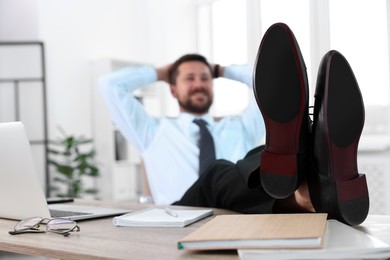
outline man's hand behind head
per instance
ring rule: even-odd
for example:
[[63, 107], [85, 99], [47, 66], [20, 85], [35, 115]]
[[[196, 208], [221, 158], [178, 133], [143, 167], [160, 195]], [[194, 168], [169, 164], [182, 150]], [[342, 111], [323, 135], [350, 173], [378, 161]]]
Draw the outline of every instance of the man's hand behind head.
[[169, 64], [161, 67], [156, 68], [157, 75], [157, 79], [161, 81], [166, 81], [164, 82], [170, 83], [169, 80], [169, 78], [168, 73], [172, 65], [173, 64]]

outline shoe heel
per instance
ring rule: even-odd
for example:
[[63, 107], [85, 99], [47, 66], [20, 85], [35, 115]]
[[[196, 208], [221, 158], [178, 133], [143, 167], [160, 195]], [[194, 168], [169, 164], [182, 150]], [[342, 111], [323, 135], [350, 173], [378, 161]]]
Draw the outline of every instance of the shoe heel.
[[284, 155], [271, 153], [266, 150], [264, 150], [261, 155], [260, 177], [262, 185], [265, 191], [271, 196], [278, 199], [282, 199], [290, 196], [295, 190], [298, 184], [298, 180], [297, 173], [298, 169], [297, 164], [297, 155]]
[[359, 174], [357, 178], [351, 180], [345, 181], [336, 181], [337, 198], [339, 209], [339, 217], [338, 219], [350, 225], [357, 225], [363, 222], [367, 216], [369, 209], [369, 198], [366, 177], [364, 174]]

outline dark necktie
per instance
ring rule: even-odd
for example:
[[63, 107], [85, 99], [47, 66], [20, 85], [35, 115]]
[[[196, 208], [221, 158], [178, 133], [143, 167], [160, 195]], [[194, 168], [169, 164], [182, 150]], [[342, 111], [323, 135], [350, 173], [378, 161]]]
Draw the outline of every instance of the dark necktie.
[[199, 143], [198, 143], [200, 151], [199, 156], [199, 175], [203, 173], [209, 165], [212, 162], [216, 159], [215, 154], [215, 150], [213, 138], [209, 131], [207, 127], [207, 122], [202, 119], [194, 119], [193, 122], [199, 126], [200, 132], [200, 136]]

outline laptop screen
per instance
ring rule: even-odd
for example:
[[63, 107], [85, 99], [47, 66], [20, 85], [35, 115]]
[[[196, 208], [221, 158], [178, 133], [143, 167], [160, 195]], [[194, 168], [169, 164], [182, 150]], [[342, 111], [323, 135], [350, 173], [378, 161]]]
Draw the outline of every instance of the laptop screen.
[[[45, 195], [42, 188], [35, 168], [31, 147], [24, 126], [21, 122], [11, 122], [7, 123], [0, 123], [0, 218], [15, 219], [22, 219], [32, 217], [51, 217], [48, 207]], [[131, 210], [125, 209], [84, 206], [69, 204], [51, 204], [50, 209], [64, 214], [66, 210], [68, 214], [60, 216], [77, 220], [94, 218], [108, 216], [113, 216], [127, 213]]]
[[37, 174], [33, 159], [32, 151], [24, 126], [21, 122], [0, 123], [0, 206], [0, 218], [19, 219], [35, 216], [46, 217], [50, 217], [49, 211], [47, 207], [46, 199]]

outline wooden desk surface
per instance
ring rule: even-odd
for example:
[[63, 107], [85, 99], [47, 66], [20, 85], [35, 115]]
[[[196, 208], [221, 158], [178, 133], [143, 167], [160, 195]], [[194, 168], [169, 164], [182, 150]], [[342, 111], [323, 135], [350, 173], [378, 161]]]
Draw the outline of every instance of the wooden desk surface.
[[[212, 216], [184, 228], [151, 228], [115, 227], [112, 223], [112, 217], [92, 220], [77, 221], [81, 229], [81, 232], [74, 232], [68, 237], [52, 233], [12, 235], [8, 234], [8, 230], [12, 230], [17, 221], [0, 219], [0, 251], [5, 251], [31, 255], [37, 255], [61, 259], [239, 259], [236, 251], [212, 252], [188, 252], [177, 249], [177, 241], [203, 224], [212, 218]], [[135, 203], [112, 203], [93, 201], [77, 201], [77, 204], [96, 205], [111, 207], [127, 208], [133, 210], [143, 209], [149, 206]], [[221, 210], [215, 210], [213, 215], [220, 214], [228, 214], [232, 212]]]
[[[117, 227], [113, 226], [111, 217], [101, 219], [82, 221], [77, 221], [82, 231], [78, 233], [73, 233], [68, 237], [64, 237], [60, 235], [51, 233], [35, 234], [9, 235], [7, 231], [11, 230], [17, 221], [0, 219], [0, 251], [6, 251], [31, 255], [37, 255], [61, 259], [239, 259], [236, 251], [198, 252], [191, 252], [178, 250], [176, 242], [180, 239], [200, 226], [213, 217], [208, 218], [184, 228], [151, 228]], [[375, 215], [368, 217], [364, 223], [356, 228], [372, 235], [390, 244], [390, 216], [386, 215]], [[127, 208], [133, 210], [139, 210], [149, 206], [135, 203], [112, 203], [96, 201], [77, 201], [77, 204], [95, 205], [99, 206]], [[222, 210], [215, 210], [214, 216], [218, 214], [228, 214], [233, 212]]]

